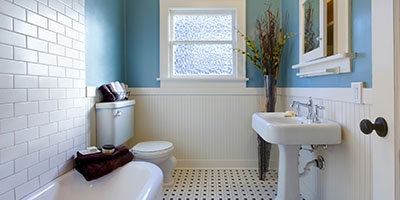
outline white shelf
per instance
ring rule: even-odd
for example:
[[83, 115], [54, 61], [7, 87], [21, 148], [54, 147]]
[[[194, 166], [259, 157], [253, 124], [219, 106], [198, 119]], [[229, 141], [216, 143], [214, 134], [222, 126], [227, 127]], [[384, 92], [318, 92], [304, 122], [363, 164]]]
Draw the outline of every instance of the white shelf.
[[300, 77], [306, 77], [321, 76], [326, 75], [337, 74], [338, 67], [335, 67], [335, 68], [319, 70], [316, 70], [311, 72], [301, 73], [297, 73], [296, 75]]
[[355, 59], [356, 54], [351, 52], [351, 53], [336, 54], [331, 56], [310, 61], [292, 66], [292, 69], [299, 69], [299, 73], [295, 74], [298, 76], [303, 78], [304, 77], [322, 76], [327, 75], [338, 74], [343, 73], [347, 73], [351, 72], [351, 61], [354, 57]]

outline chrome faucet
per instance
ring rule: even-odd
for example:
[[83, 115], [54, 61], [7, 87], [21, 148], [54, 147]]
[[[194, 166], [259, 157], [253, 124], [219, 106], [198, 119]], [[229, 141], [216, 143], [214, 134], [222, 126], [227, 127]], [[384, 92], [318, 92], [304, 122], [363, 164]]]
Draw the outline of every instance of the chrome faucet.
[[300, 111], [300, 106], [305, 107], [306, 107], [308, 111], [307, 115], [307, 119], [308, 119], [312, 120], [313, 118], [313, 108], [312, 99], [310, 96], [309, 99], [307, 103], [302, 103], [297, 101], [293, 101], [291, 105], [289, 106], [293, 108], [296, 106], [297, 111], [296, 115], [299, 115]]
[[307, 108], [308, 112], [306, 118], [312, 121], [312, 123], [319, 123], [321, 122], [319, 118], [319, 111], [325, 109], [325, 107], [320, 105], [313, 105], [312, 97], [309, 97], [309, 99], [307, 103], [302, 103], [297, 101], [293, 101], [293, 103], [289, 106], [293, 108], [296, 107], [296, 111], [297, 111], [296, 115], [298, 116], [300, 112], [300, 106]]

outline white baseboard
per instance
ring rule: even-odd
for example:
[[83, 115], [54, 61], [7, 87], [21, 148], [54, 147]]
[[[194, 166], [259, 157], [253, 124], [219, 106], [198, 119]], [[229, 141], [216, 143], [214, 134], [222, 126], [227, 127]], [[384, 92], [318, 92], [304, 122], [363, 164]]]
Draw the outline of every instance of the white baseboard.
[[[177, 169], [178, 168], [244, 168], [257, 169], [258, 167], [258, 161], [256, 160], [200, 160], [182, 159], [178, 159]], [[270, 162], [271, 169], [277, 169], [278, 164], [274, 162]]]

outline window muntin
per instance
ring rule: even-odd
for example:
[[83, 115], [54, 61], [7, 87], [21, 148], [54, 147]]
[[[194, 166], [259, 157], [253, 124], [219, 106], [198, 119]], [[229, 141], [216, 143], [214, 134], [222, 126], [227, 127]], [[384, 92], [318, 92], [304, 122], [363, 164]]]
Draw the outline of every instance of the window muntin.
[[236, 44], [234, 33], [235, 19], [234, 10], [224, 10], [198, 10], [192, 11], [188, 10], [170, 11], [171, 18], [170, 27], [170, 65], [170, 74], [174, 77], [232, 77], [236, 75], [236, 56], [233, 50]]

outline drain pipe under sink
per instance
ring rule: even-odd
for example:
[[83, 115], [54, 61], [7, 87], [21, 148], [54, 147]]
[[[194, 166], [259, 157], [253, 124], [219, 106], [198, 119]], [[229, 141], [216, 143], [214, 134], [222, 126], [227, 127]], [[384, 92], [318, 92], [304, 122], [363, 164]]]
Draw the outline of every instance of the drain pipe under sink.
[[321, 170], [325, 168], [325, 161], [323, 157], [322, 156], [318, 156], [317, 159], [312, 160], [308, 162], [305, 166], [303, 170], [303, 172], [299, 173], [299, 176], [300, 178], [305, 176], [308, 175], [311, 170], [310, 167], [314, 166], [315, 167], [319, 168]]

